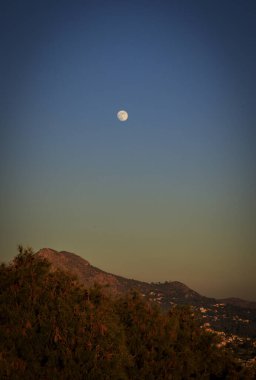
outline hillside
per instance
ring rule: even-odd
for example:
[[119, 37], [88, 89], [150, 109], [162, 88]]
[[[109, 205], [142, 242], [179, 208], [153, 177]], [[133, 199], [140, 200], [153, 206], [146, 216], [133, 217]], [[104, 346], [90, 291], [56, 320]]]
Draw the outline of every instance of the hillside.
[[193, 305], [206, 304], [210, 304], [216, 301], [215, 299], [202, 296], [182, 283], [177, 281], [158, 283], [148, 283], [132, 279], [128, 279], [120, 276], [108, 273], [91, 265], [88, 261], [73, 253], [62, 251], [58, 252], [49, 248], [43, 248], [36, 253], [38, 255], [50, 261], [52, 265], [53, 269], [60, 269], [76, 275], [80, 282], [87, 287], [97, 283], [104, 287], [111, 290], [115, 294], [121, 294], [133, 289], [137, 289], [148, 298], [160, 304], [164, 307], [168, 307], [174, 303], [179, 304], [188, 304]]
[[42, 248], [36, 254], [46, 259], [50, 262], [53, 270], [60, 269], [75, 275], [78, 279], [86, 288], [98, 283], [108, 292], [115, 295], [123, 295], [132, 289], [140, 291], [145, 298], [159, 305], [163, 310], [167, 310], [176, 305], [190, 305], [202, 313], [202, 323], [210, 328], [230, 334], [237, 335], [245, 337], [256, 338], [256, 303], [242, 300], [235, 298], [230, 298], [223, 300], [207, 297], [201, 295], [184, 284], [177, 281], [171, 281], [151, 283], [126, 278], [106, 272], [98, 268], [91, 265], [88, 261], [73, 253], [63, 251], [59, 252], [49, 248]]

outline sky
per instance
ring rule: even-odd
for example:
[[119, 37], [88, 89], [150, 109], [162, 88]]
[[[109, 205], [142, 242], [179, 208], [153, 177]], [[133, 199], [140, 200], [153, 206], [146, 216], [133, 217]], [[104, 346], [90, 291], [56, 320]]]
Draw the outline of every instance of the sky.
[[[144, 281], [180, 281], [204, 295], [216, 297], [234, 296], [256, 301], [256, 128], [256, 4], [254, 0], [175, 0], [147, 0], [19, 1], [5, 0], [0, 4], [0, 70], [1, 74], [0, 97], [0, 201], [1, 261], [9, 262], [17, 253], [17, 244], [32, 246], [35, 251], [45, 247], [74, 252], [105, 271]], [[124, 108], [130, 116], [126, 122], [120, 122], [115, 115]]]

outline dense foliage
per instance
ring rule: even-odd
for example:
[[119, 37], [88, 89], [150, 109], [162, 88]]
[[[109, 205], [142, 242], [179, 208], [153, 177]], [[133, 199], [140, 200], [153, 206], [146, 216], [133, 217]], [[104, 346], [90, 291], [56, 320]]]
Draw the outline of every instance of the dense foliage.
[[224, 351], [216, 347], [217, 337], [202, 330], [199, 326], [198, 320], [189, 308], [175, 308], [165, 315], [155, 306], [145, 302], [140, 294], [133, 292], [119, 299], [112, 299], [96, 286], [88, 290], [81, 286], [74, 277], [60, 271], [51, 271], [49, 262], [33, 254], [32, 250], [19, 247], [19, 253], [10, 265], [2, 264], [0, 270], [0, 379], [37, 379], [52, 380], [56, 379], [116, 380], [129, 379], [133, 380], [202, 379], [253, 379], [252, 375]]

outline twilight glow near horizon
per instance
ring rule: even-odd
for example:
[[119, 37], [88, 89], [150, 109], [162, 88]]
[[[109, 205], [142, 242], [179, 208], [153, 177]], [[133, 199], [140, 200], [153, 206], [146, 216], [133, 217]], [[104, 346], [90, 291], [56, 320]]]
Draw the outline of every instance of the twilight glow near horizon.
[[[45, 247], [73, 252], [105, 271], [144, 281], [180, 281], [203, 295], [217, 297], [239, 297], [256, 301], [256, 238], [256, 133], [255, 129], [256, 113], [256, 2], [247, 0], [207, 1], [99, 0], [55, 2], [54, 1], [2, 1], [1, 8], [1, 96], [1, 187], [1, 261], [9, 261], [17, 254], [17, 244], [30, 245], [36, 250]], [[116, 117], [118, 110], [127, 110], [129, 117], [123, 124]]]

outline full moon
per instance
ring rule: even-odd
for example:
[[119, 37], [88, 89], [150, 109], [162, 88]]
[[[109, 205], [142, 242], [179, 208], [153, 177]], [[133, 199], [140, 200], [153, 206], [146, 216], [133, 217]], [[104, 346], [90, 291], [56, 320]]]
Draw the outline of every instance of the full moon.
[[124, 120], [125, 122], [128, 118], [128, 113], [124, 110], [120, 110], [119, 112], [118, 110], [117, 117], [118, 119], [123, 122]]

